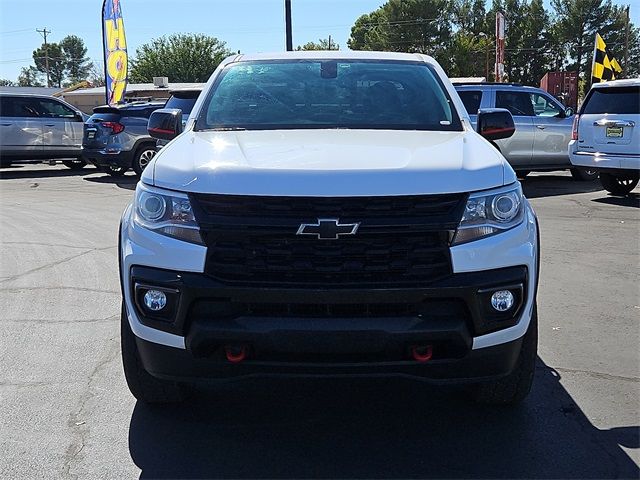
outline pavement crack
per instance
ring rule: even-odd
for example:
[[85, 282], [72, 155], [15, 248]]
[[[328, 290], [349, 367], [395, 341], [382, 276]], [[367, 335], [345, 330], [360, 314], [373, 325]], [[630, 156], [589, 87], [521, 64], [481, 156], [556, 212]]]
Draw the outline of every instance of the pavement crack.
[[90, 250], [95, 247], [86, 246], [82, 246], [65, 244], [56, 244], [41, 242], [14, 242], [6, 241], [1, 243], [5, 245], [18, 245], [25, 246], [23, 245], [40, 246], [53, 247], [68, 248]]
[[9, 293], [27, 291], [25, 292], [34, 291], [49, 291], [66, 290], [82, 292], [95, 293], [121, 294], [120, 290], [114, 290], [98, 289], [82, 287], [57, 286], [43, 287], [35, 287], [24, 287], [6, 288], [2, 290], [2, 292]]
[[4, 278], [5, 279], [0, 280], [0, 283], [4, 283], [10, 281], [15, 280], [24, 276], [59, 265], [69, 261], [83, 256], [93, 252], [99, 251], [103, 251], [115, 248], [118, 248], [115, 246], [109, 246], [111, 247], [106, 247], [90, 249], [78, 254], [70, 256], [48, 264], [28, 270], [19, 274]]
[[79, 475], [71, 473], [71, 469], [74, 463], [83, 457], [81, 454], [85, 447], [90, 430], [90, 422], [87, 421], [90, 413], [87, 404], [95, 396], [94, 387], [94, 382], [104, 367], [117, 358], [120, 350], [117, 336], [109, 339], [110, 345], [103, 357], [95, 366], [89, 375], [86, 384], [86, 388], [81, 397], [76, 411], [71, 413], [68, 420], [67, 425], [71, 432], [72, 439], [66, 449], [64, 456], [64, 461], [62, 469], [62, 477], [65, 478], [77, 479]]
[[636, 377], [631, 377], [614, 375], [605, 373], [588, 370], [572, 369], [560, 367], [552, 367], [557, 371], [567, 373], [582, 374], [591, 376], [596, 378], [600, 378], [610, 380], [617, 380], [638, 383], [636, 382], [640, 382], [640, 378]]
[[27, 388], [47, 386], [51, 385], [51, 382], [31, 381], [18, 382], [8, 381], [0, 381], [0, 387], [8, 387]]
[[104, 322], [113, 321], [119, 319], [119, 315], [113, 315], [108, 317], [102, 318], [89, 319], [77, 320], [57, 320], [35, 319], [6, 319], [0, 320], [0, 324], [5, 323], [30, 323], [51, 325], [66, 324], [87, 324]]

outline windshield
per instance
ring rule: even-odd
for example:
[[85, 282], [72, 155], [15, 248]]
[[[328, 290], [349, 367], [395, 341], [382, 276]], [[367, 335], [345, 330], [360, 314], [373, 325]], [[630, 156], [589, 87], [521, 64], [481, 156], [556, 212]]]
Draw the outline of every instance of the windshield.
[[437, 75], [429, 65], [421, 62], [327, 60], [287, 60], [280, 61], [244, 62], [229, 65], [219, 76], [208, 95], [198, 119], [197, 129], [271, 129], [338, 128], [419, 130], [462, 130], [462, 126], [449, 97]]

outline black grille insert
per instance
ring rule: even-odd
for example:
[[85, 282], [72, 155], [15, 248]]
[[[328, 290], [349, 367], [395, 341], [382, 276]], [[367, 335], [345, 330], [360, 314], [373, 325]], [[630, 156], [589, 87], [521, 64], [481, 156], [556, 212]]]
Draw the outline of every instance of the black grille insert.
[[[421, 285], [451, 275], [449, 242], [463, 212], [465, 194], [424, 196], [319, 198], [313, 197], [263, 197], [193, 194], [192, 201], [208, 250], [205, 272], [220, 281], [241, 284], [278, 284], [331, 286], [350, 285]], [[355, 235], [342, 236], [336, 240], [322, 240], [314, 237], [295, 235], [301, 223], [315, 223], [320, 218], [337, 218], [342, 223], [359, 222], [360, 227]]]

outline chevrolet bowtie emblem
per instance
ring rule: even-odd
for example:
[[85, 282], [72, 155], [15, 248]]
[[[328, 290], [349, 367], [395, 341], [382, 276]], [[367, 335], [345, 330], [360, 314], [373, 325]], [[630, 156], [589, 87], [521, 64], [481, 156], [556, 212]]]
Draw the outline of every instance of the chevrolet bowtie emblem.
[[305, 223], [301, 224], [297, 232], [297, 235], [313, 235], [322, 240], [337, 240], [342, 235], [354, 235], [358, 230], [360, 223], [341, 224], [338, 219], [318, 219], [317, 223]]

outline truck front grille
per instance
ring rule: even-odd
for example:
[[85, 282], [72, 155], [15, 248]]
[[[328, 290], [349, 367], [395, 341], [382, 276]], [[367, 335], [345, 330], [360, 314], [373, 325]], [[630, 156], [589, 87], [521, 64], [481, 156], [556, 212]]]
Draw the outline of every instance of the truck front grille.
[[[314, 197], [263, 197], [193, 194], [192, 199], [195, 213], [208, 249], [205, 270], [207, 274], [223, 282], [238, 284], [283, 285], [311, 285], [323, 287], [350, 285], [423, 285], [450, 275], [452, 271], [449, 250], [450, 238], [460, 219], [466, 198], [465, 194], [423, 196], [318, 198]], [[322, 240], [312, 236], [297, 236], [296, 232], [302, 223], [315, 223], [320, 218], [336, 218], [342, 223], [361, 223], [357, 233], [334, 240]]]

